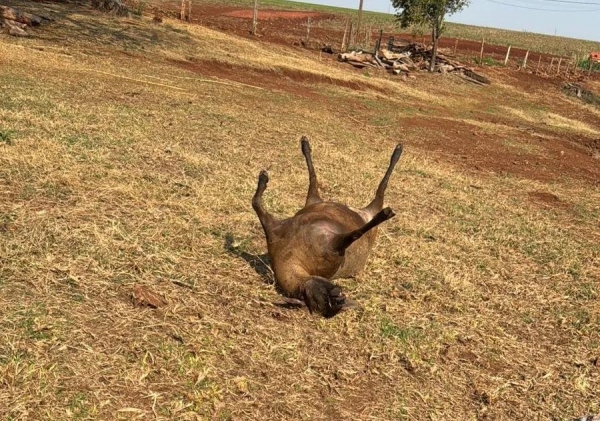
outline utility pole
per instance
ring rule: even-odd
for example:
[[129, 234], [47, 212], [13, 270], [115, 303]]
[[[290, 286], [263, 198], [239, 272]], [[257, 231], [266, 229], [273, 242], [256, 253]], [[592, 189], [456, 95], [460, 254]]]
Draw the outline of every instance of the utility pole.
[[357, 32], [358, 35], [360, 32], [361, 20], [362, 16], [363, 4], [363, 0], [359, 0], [358, 19], [356, 32]]

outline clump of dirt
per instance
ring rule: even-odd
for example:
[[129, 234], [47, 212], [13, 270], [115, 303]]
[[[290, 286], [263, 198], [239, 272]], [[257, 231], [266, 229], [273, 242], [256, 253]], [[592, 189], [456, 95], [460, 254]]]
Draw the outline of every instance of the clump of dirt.
[[534, 191], [532, 192], [528, 192], [528, 195], [533, 199], [539, 200], [545, 203], [551, 204], [555, 204], [561, 202], [561, 201], [558, 196], [555, 195], [551, 193], [546, 192], [542, 192]]
[[570, 204], [562, 200], [556, 195], [548, 192], [536, 191], [531, 191], [527, 193], [531, 200], [545, 205], [550, 207], [563, 209], [567, 209], [571, 208]]
[[600, 138], [592, 139], [587, 138], [581, 140], [580, 143], [584, 146], [592, 150], [593, 154], [596, 153], [600, 152]]

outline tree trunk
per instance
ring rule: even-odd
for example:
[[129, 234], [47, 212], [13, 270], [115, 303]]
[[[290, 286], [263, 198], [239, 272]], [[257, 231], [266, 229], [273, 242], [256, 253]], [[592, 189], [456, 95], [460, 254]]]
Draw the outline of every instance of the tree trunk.
[[429, 68], [429, 72], [433, 72], [435, 68], [436, 59], [437, 55], [437, 50], [439, 38], [440, 37], [439, 30], [435, 24], [432, 29], [432, 40], [433, 44], [431, 58]]
[[128, 16], [129, 14], [127, 6], [123, 4], [122, 0], [92, 0], [92, 7], [109, 13], [113, 13], [120, 16]]

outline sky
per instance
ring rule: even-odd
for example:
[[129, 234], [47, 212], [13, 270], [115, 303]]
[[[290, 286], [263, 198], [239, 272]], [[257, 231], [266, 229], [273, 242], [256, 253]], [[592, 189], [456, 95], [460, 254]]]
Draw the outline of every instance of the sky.
[[[471, 0], [470, 4], [461, 12], [447, 18], [448, 21], [473, 25], [532, 32], [591, 40], [600, 42], [600, 0]], [[387, 13], [394, 13], [390, 0], [364, 0], [363, 9]], [[301, 0], [305, 2], [351, 8], [358, 8], [359, 0]]]

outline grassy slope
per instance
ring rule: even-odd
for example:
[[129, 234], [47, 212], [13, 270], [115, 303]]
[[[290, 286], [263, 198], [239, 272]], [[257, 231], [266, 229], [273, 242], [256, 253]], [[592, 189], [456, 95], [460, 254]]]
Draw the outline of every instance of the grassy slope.
[[[237, 84], [225, 85], [173, 66], [167, 59], [219, 58], [261, 69], [276, 62], [288, 68], [307, 69], [337, 78], [364, 81], [364, 76], [329, 67], [275, 45], [267, 47], [205, 29], [171, 22], [157, 27], [146, 20], [112, 20], [85, 9], [74, 13], [58, 5], [46, 5], [58, 13], [61, 24], [42, 30], [40, 39], [0, 38], [0, 292], [0, 418], [5, 419], [374, 419], [489, 419], [565, 418], [599, 410], [600, 374], [588, 361], [598, 355], [599, 190], [574, 180], [545, 184], [524, 179], [467, 174], [425, 150], [409, 147], [390, 185], [387, 201], [398, 216], [384, 226], [367, 268], [357, 279], [341, 281], [348, 294], [364, 307], [329, 321], [270, 305], [278, 295], [243, 259], [265, 251], [263, 236], [249, 204], [259, 169], [269, 166], [272, 180], [266, 195], [267, 206], [278, 215], [290, 215], [301, 206], [307, 178], [298, 145], [300, 134], [309, 134], [326, 196], [355, 204], [368, 203], [397, 138], [411, 142], [429, 135], [404, 128], [365, 131], [344, 117], [350, 104], [364, 108], [373, 125], [407, 116], [425, 117], [437, 108], [459, 119], [470, 109], [481, 107], [475, 85], [428, 83], [400, 84], [374, 78], [370, 83], [394, 93], [388, 100], [376, 93], [323, 86], [321, 99], [294, 95], [278, 89], [259, 90]], [[132, 308], [126, 296], [136, 282], [167, 296], [170, 306], [158, 311]], [[574, 211], [550, 210], [528, 201], [525, 191], [548, 189], [572, 205]], [[505, 97], [529, 112], [536, 100], [496, 84], [482, 101]], [[565, 117], [559, 130], [590, 130]], [[234, 252], [226, 250], [231, 236]]]
[[[480, 41], [485, 37], [486, 43], [491, 44], [518, 47], [534, 51], [571, 57], [575, 54], [581, 57], [588, 54], [592, 51], [600, 51], [600, 43], [592, 41], [510, 30], [473, 26], [448, 22], [445, 36], [476, 41]], [[260, 5], [264, 8], [294, 10], [292, 9], [321, 11], [328, 13], [356, 15], [356, 10], [285, 0], [261, 0]], [[393, 23], [393, 16], [383, 13], [364, 11], [364, 25], [371, 26], [375, 29], [382, 28], [387, 31]], [[228, 0], [224, 3], [242, 7], [252, 7], [253, 0]], [[223, 4], [224, 2], [216, 0], [201, 0], [200, 4], [204, 3]]]

